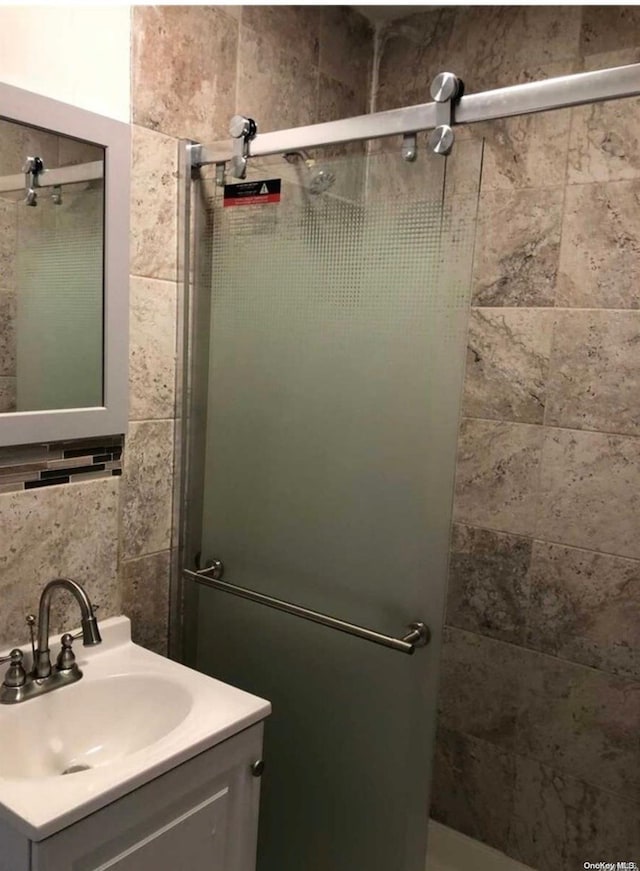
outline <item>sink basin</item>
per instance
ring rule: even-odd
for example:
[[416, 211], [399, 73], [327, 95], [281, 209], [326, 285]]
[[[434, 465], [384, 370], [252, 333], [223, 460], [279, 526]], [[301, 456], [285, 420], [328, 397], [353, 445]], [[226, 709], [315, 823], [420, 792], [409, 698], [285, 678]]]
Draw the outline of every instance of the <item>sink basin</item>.
[[76, 776], [96, 767], [107, 765], [153, 744], [177, 727], [186, 717], [192, 706], [191, 695], [178, 683], [156, 675], [130, 674], [112, 676], [90, 681], [82, 680], [78, 683], [13, 707], [8, 717], [0, 718], [0, 778], [39, 778], [72, 774]]
[[[0, 706], [0, 845], [3, 820], [33, 841], [41, 841], [164, 773], [269, 716], [270, 703], [137, 646], [131, 640], [129, 619], [117, 616], [100, 622], [102, 644], [85, 648], [77, 643], [75, 652], [84, 675], [80, 681], [18, 704]], [[55, 655], [60, 642], [52, 637], [50, 644]]]

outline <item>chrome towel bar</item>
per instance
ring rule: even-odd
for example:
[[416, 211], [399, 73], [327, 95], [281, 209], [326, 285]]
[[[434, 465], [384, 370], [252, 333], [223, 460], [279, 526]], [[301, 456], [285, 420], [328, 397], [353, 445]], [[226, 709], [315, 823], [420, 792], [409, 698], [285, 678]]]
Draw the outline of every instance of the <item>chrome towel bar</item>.
[[391, 636], [332, 617], [280, 599], [223, 581], [220, 577], [222, 564], [216, 560], [212, 567], [196, 571], [183, 569], [184, 577], [197, 583], [269, 607], [368, 641], [410, 655], [418, 648], [427, 645], [430, 639], [430, 631], [427, 625], [419, 621], [408, 625], [408, 631], [401, 639]]

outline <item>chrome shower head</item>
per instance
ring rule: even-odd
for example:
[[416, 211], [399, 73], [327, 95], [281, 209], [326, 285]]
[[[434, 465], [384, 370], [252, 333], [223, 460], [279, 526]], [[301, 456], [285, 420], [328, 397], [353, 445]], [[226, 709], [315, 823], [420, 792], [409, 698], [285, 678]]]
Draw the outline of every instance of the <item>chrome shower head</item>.
[[326, 167], [319, 166], [314, 168], [309, 167], [309, 176], [308, 187], [310, 192], [317, 195], [322, 193], [329, 189], [334, 183], [336, 179], [335, 174]]
[[310, 157], [306, 151], [300, 150], [299, 151], [289, 152], [284, 155], [285, 160], [290, 163], [296, 165], [304, 164], [307, 171], [307, 180], [305, 186], [311, 194], [318, 195], [326, 191], [334, 184], [336, 177], [334, 173], [326, 166], [318, 165], [314, 159]]

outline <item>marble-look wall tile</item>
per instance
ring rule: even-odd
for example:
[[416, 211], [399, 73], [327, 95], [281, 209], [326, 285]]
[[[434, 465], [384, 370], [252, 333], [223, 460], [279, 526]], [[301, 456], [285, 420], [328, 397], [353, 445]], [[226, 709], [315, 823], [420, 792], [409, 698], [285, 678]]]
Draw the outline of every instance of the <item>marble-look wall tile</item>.
[[175, 411], [176, 298], [176, 285], [172, 282], [133, 277], [130, 284], [130, 420], [166, 419], [174, 417]]
[[564, 212], [556, 304], [560, 306], [600, 308], [640, 308], [640, 271], [637, 254], [640, 249], [640, 226], [637, 219], [640, 206], [640, 180], [636, 181], [567, 186]]
[[372, 25], [366, 18], [349, 6], [327, 6], [322, 9], [320, 31], [319, 66], [322, 73], [347, 85], [353, 92], [366, 101], [368, 97], [374, 46], [373, 42], [374, 34]]
[[[304, 40], [300, 52], [292, 50], [292, 44], [288, 43], [279, 35], [266, 30], [257, 30], [246, 24], [246, 17], [244, 13], [240, 32], [237, 108], [240, 113], [254, 118], [260, 132], [312, 124], [318, 122], [318, 71], [317, 62], [312, 62], [308, 57], [310, 49]], [[249, 9], [311, 9], [311, 7], [245, 7], [245, 11]], [[317, 41], [318, 29], [313, 38]]]
[[515, 747], [517, 718], [520, 701], [521, 671], [520, 660], [524, 654], [519, 648], [473, 633], [450, 627], [445, 627], [441, 659], [441, 677], [439, 697], [439, 724], [445, 729], [461, 732], [506, 748]]
[[[453, 65], [453, 60], [447, 51], [455, 21], [455, 10], [442, 7], [415, 14], [386, 24], [379, 34], [380, 43], [378, 61], [377, 87], [374, 99], [376, 111], [428, 102], [430, 98], [429, 89], [431, 82], [437, 73]], [[456, 73], [462, 77], [456, 66]]]
[[0, 413], [15, 411], [16, 407], [16, 378], [13, 376], [0, 376]]
[[510, 192], [500, 191], [483, 193], [480, 199], [473, 273], [473, 304], [479, 306], [553, 306], [560, 250], [563, 189]]
[[[466, 135], [484, 140], [484, 158], [482, 180], [482, 191], [534, 189], [540, 190], [562, 186], [565, 182], [567, 153], [569, 146], [571, 111], [567, 110], [498, 120], [462, 127], [456, 136]], [[577, 72], [579, 66], [575, 57], [569, 56], [561, 60], [544, 62], [531, 55], [526, 62], [518, 60], [517, 53], [507, 53], [492, 31], [483, 28], [483, 34], [489, 35], [488, 48], [492, 55], [492, 66], [488, 67], [455, 49], [449, 49], [440, 68], [454, 69], [465, 82], [467, 92], [536, 81]], [[466, 8], [458, 13], [460, 21], [475, 13]], [[487, 11], [486, 7], [478, 7], [476, 12], [482, 15]], [[554, 154], [554, 160], [549, 160], [549, 153]], [[496, 53], [495, 46], [499, 44], [501, 49]]]
[[173, 437], [173, 421], [146, 421], [131, 424], [125, 447], [125, 457], [123, 481], [124, 489], [122, 500], [122, 557], [126, 559], [169, 549], [171, 541]]
[[545, 409], [546, 383], [553, 324], [553, 312], [549, 310], [503, 308], [475, 308], [471, 310], [467, 348], [467, 358], [462, 412], [466, 416], [536, 423], [542, 423]]
[[582, 21], [580, 45], [580, 53], [584, 55], [623, 49], [628, 46], [633, 47], [640, 45], [640, 8], [630, 5], [603, 5], [599, 6], [582, 6]]
[[569, 430], [550, 429], [546, 432], [541, 461], [540, 505], [536, 527], [536, 536], [542, 539], [640, 559], [640, 542], [637, 519], [640, 508], [640, 440], [635, 438]]
[[238, 21], [241, 19], [243, 10], [245, 7], [241, 5], [231, 4], [218, 7], [226, 14]]
[[[368, 162], [365, 158], [367, 145], [362, 142], [348, 142], [326, 147], [314, 152], [315, 157], [322, 162], [335, 158], [351, 157], [349, 164], [335, 165], [336, 177], [336, 184], [331, 187], [331, 194], [354, 201], [359, 201], [363, 198], [365, 190], [365, 182], [369, 168]], [[352, 116], [365, 114], [368, 110], [366, 96], [363, 90], [354, 90], [339, 80], [333, 79], [320, 72], [319, 77], [318, 116], [323, 122], [342, 119]]]
[[640, 311], [577, 311], [564, 312], [558, 315], [550, 367], [545, 423], [564, 427], [581, 428], [635, 435], [640, 433]]
[[[354, 115], [365, 114], [367, 110], [366, 98], [361, 90], [355, 89], [339, 80], [333, 79], [320, 72], [319, 83], [318, 112], [320, 120], [325, 121], [339, 120]], [[341, 146], [333, 146], [333, 148], [349, 146], [356, 146], [362, 153], [362, 143], [346, 143]], [[322, 154], [328, 153], [329, 149], [322, 149]]]
[[450, 625], [513, 643], [524, 643], [525, 623], [529, 593], [529, 571], [532, 543], [528, 538], [489, 531], [454, 523], [451, 546], [446, 621]]
[[235, 110], [238, 37], [238, 24], [221, 6], [169, 6], [133, 6], [132, 11], [133, 46], [132, 57], [132, 110], [134, 123], [180, 138], [191, 138], [207, 143], [228, 138], [228, 123]]
[[531, 759], [517, 757], [513, 812], [507, 853], [539, 871], [556, 871], [582, 868], [585, 861], [606, 861], [637, 862], [640, 855], [640, 805], [581, 781]]
[[537, 541], [533, 545], [528, 585], [530, 598], [527, 610], [527, 644], [541, 651], [590, 666], [640, 680], [640, 561]]
[[[352, 200], [360, 201], [364, 192], [364, 183], [369, 163], [365, 161], [366, 144], [362, 142], [348, 142], [326, 147], [313, 153], [319, 161], [326, 161], [332, 158], [353, 157], [348, 166], [337, 172], [337, 186], [332, 186], [331, 193]], [[330, 78], [321, 72], [319, 76], [318, 109], [318, 117], [322, 122], [342, 119], [352, 116], [365, 114], [368, 110], [366, 95], [362, 89], [355, 89], [339, 80]]]
[[581, 71], [597, 71], [610, 68], [638, 63], [640, 59], [640, 39], [634, 46], [625, 48], [619, 48], [611, 50], [599, 51], [594, 53], [588, 52], [581, 57]]
[[437, 732], [432, 789], [431, 817], [439, 822], [502, 851], [507, 849], [515, 786], [515, 757], [492, 744], [442, 728]]
[[177, 272], [177, 140], [135, 125], [132, 129], [133, 138], [132, 151], [131, 245], [130, 272], [134, 275], [165, 279], [175, 281]]
[[16, 291], [12, 288], [4, 288], [0, 286], [0, 376], [14, 376], [16, 372]]
[[581, 7], [535, 6], [473, 6], [458, 8], [454, 27], [447, 47], [451, 57], [464, 66], [464, 73], [458, 73], [459, 66], [452, 70], [462, 76], [470, 93], [520, 83], [529, 75], [533, 66], [553, 66], [555, 76], [569, 73], [578, 53], [581, 19]]
[[[304, 64], [317, 67], [319, 62], [320, 50], [320, 35], [326, 11], [320, 6], [288, 5], [250, 5], [243, 6], [242, 15], [242, 26], [264, 35], [265, 45], [271, 54], [275, 52], [290, 51], [295, 45], [295, 52]], [[241, 65], [248, 59], [240, 54]]]
[[132, 627], [132, 638], [134, 642], [163, 655], [167, 655], [169, 598], [170, 557], [169, 551], [162, 552], [123, 562], [121, 566], [122, 601], [123, 613], [131, 619]]
[[16, 279], [15, 264], [16, 266], [17, 222], [16, 204], [0, 198], [0, 287], [11, 289], [15, 287]]
[[574, 108], [570, 140], [567, 179], [570, 184], [640, 179], [640, 158], [637, 147], [640, 130], [639, 110], [640, 100], [636, 98], [599, 103]]
[[[120, 612], [120, 600], [117, 579], [118, 501], [119, 479], [109, 478], [96, 481], [24, 491], [0, 496], [0, 589], [2, 604], [0, 611], [0, 647], [24, 642], [28, 635], [24, 621], [26, 614], [35, 611], [41, 591], [48, 580], [58, 576], [70, 576], [84, 585], [93, 603], [101, 605], [100, 618], [111, 616]], [[74, 628], [80, 624], [76, 602], [69, 596], [59, 595], [52, 611], [52, 632]]]
[[[640, 161], [637, 154], [637, 141], [640, 130], [636, 121], [640, 104], [639, 98], [628, 98], [574, 108], [568, 165], [568, 181], [580, 183], [599, 181], [632, 180], [640, 178]], [[582, 59], [581, 71], [595, 71], [640, 63], [640, 40], [635, 38], [635, 31], [633, 26], [624, 34], [620, 33], [615, 49], [589, 53], [589, 47], [585, 46], [587, 52]], [[605, 42], [615, 46], [615, 41], [608, 42], [607, 33], [611, 34], [623, 24], [626, 14], [631, 14], [637, 19], [637, 11], [630, 7], [613, 6], [605, 12], [613, 27], [605, 25], [601, 18], [598, 24]], [[585, 15], [599, 11], [598, 7], [584, 7]], [[629, 44], [630, 36], [632, 44], [628, 48], [621, 47]]]
[[484, 134], [486, 138], [482, 185], [483, 191], [534, 188], [538, 189], [555, 188], [564, 184], [571, 123], [571, 110], [566, 109], [547, 113], [496, 120], [478, 129], [477, 135]]
[[459, 434], [454, 511], [454, 518], [461, 523], [525, 535], [530, 534], [534, 527], [538, 497], [538, 475], [543, 432], [540, 426], [468, 419], [463, 421]]
[[603, 789], [607, 789], [635, 800], [640, 800], [640, 754], [638, 750], [638, 724], [640, 720], [640, 682], [596, 670], [531, 651], [521, 657], [519, 676], [521, 688], [520, 708], [518, 713], [516, 751], [521, 755], [533, 758]]

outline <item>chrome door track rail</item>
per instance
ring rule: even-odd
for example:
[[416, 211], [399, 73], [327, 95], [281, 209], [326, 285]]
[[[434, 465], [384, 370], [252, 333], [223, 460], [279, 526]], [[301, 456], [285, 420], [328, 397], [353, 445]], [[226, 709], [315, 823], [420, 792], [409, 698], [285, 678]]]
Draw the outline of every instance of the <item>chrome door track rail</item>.
[[[100, 179], [104, 178], [104, 170], [103, 161], [91, 161], [93, 162], [43, 170], [38, 176], [38, 187], [51, 187]], [[0, 193], [17, 192], [23, 190], [25, 186], [25, 174], [23, 173], [0, 177]]]
[[[625, 66], [552, 78], [463, 96], [455, 102], [451, 123], [455, 125], [473, 123], [640, 95], [640, 63]], [[439, 103], [432, 102], [334, 121], [273, 132], [259, 133], [248, 143], [248, 157], [258, 157], [334, 144], [414, 133], [434, 129], [439, 125]], [[195, 145], [192, 157], [193, 165], [223, 163], [234, 157], [234, 140], [225, 140], [209, 145]]]
[[423, 623], [418, 622], [410, 624], [408, 631], [402, 638], [397, 638], [326, 615], [249, 589], [232, 584], [214, 576], [219, 571], [214, 567], [197, 571], [183, 570], [184, 577], [200, 584], [296, 616], [391, 649], [411, 655], [418, 648], [428, 644], [430, 637], [429, 628]]

